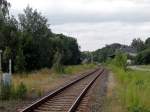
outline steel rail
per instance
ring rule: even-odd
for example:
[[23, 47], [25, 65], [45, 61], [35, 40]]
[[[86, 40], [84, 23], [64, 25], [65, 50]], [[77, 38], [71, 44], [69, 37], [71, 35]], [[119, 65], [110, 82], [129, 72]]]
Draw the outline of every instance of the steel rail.
[[48, 101], [48, 100], [56, 95], [67, 88], [78, 82], [83, 79], [96, 72], [100, 69], [99, 68], [87, 74], [84, 73], [82, 74], [86, 74], [85, 75], [74, 80], [64, 86], [57, 89], [51, 93], [42, 98], [29, 106], [20, 111], [21, 112], [32, 112], [39, 107], [44, 103]]
[[104, 71], [104, 68], [91, 82], [87, 85], [78, 97], [75, 101], [73, 105], [72, 105], [68, 111], [69, 112], [75, 112], [78, 107], [79, 106], [81, 101], [89, 89], [96, 80]]

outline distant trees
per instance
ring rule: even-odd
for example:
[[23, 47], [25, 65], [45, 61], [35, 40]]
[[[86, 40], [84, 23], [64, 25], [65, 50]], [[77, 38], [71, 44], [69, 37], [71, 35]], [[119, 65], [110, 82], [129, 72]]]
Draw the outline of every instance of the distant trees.
[[135, 59], [135, 63], [138, 64], [150, 64], [150, 48], [147, 49], [139, 53], [138, 54]]
[[150, 48], [150, 37], [146, 39], [145, 42], [145, 46], [146, 48]]
[[148, 38], [145, 40], [144, 47], [145, 45], [144, 49], [140, 52], [138, 54], [135, 59], [135, 64], [150, 64], [150, 38]]
[[81, 55], [81, 59], [83, 62], [84, 63], [91, 63], [92, 62], [94, 57], [93, 58], [93, 54], [95, 57], [94, 52], [84, 51], [86, 52], [82, 52]]
[[121, 48], [122, 45], [117, 43], [112, 44], [108, 45], [107, 45], [104, 47], [93, 52], [94, 61], [101, 62], [106, 62], [107, 59], [111, 56], [115, 54], [116, 50]]
[[[10, 3], [5, 0], [0, 0], [0, 31], [2, 27], [3, 27], [5, 19], [6, 19], [6, 17], [9, 13], [9, 11]], [[0, 37], [2, 35], [0, 32]]]
[[[118, 56], [117, 51], [122, 51], [122, 52], [127, 54], [128, 59], [134, 60], [132, 62], [136, 64], [150, 64], [149, 60], [150, 58], [149, 50], [150, 48], [150, 38], [148, 38], [144, 41], [143, 41], [139, 38], [135, 39], [134, 38], [130, 46], [118, 44], [119, 43], [112, 43], [114, 44], [107, 45], [104, 47], [93, 52], [89, 52], [89, 54], [92, 53], [95, 62], [100, 62], [102, 63], [107, 61], [108, 59], [113, 58], [114, 58], [117, 54]], [[85, 54], [82, 53], [82, 57], [85, 58], [86, 58]]]
[[[12, 58], [13, 70], [13, 71], [20, 72], [25, 71], [29, 71], [42, 68], [45, 67], [52, 67], [54, 58], [57, 53], [57, 52], [61, 53], [61, 64], [66, 65], [75, 64], [79, 64], [80, 62], [80, 52], [77, 40], [71, 37], [66, 36], [62, 34], [54, 34], [49, 27], [48, 23], [47, 18], [43, 17], [37, 10], [33, 10], [31, 7], [27, 6], [27, 7], [22, 14], [19, 14], [19, 18], [18, 22], [13, 16], [11, 18], [8, 14], [3, 21], [3, 22], [0, 28], [0, 47], [3, 51], [3, 71], [7, 71], [8, 66], [8, 59]], [[0, 7], [1, 11], [4, 16], [8, 13], [7, 10], [10, 5], [6, 0], [2, 0], [2, 2], [0, 2]]]
[[139, 52], [145, 49], [145, 46], [143, 41], [139, 38], [135, 39], [134, 38], [131, 44], [131, 46], [137, 50]]

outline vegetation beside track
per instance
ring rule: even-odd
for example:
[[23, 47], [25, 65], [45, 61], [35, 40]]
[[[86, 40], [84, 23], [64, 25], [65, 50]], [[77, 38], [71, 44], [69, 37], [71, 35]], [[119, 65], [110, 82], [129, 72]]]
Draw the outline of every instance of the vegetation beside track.
[[74, 77], [80, 73], [82, 73], [90, 69], [98, 67], [96, 65], [92, 64], [83, 64], [85, 65], [80, 65], [68, 66], [64, 67], [65, 73], [61, 74], [55, 72], [54, 70], [50, 69], [42, 69], [38, 71], [35, 71], [31, 73], [13, 74], [13, 82], [12, 82], [15, 87], [16, 87], [22, 82], [26, 85], [27, 89], [27, 93], [28, 93], [25, 100], [19, 99], [12, 100], [12, 99], [5, 101], [0, 101], [0, 112], [1, 110], [4, 112], [9, 112], [16, 111], [16, 108], [21, 106], [27, 103], [29, 103], [36, 98], [43, 95], [56, 87], [60, 86], [62, 84], [66, 81], [69, 80]]
[[42, 69], [38, 71], [35, 71], [31, 73], [25, 74], [27, 73], [19, 74], [14, 74], [13, 77], [13, 84], [16, 86], [20, 84], [20, 82], [22, 82], [26, 85], [28, 89], [28, 93], [30, 94], [34, 92], [35, 92], [36, 95], [41, 95], [46, 91], [48, 91], [50, 87], [51, 87], [57, 82], [58, 85], [59, 83], [59, 79], [70, 77], [72, 74], [76, 74], [92, 68], [97, 67], [93, 64], [87, 64], [83, 65], [79, 65], [69, 66], [64, 67], [64, 72], [63, 74], [55, 72], [53, 69]]
[[[117, 83], [115, 88], [116, 92], [115, 91], [118, 101], [122, 108], [122, 112], [150, 112], [150, 94], [149, 96], [150, 90], [150, 72], [148, 71], [140, 71], [128, 69], [129, 70], [125, 71], [122, 69], [113, 65], [109, 65], [109, 67], [113, 72], [117, 82], [115, 83]], [[116, 106], [118, 106], [117, 104]]]

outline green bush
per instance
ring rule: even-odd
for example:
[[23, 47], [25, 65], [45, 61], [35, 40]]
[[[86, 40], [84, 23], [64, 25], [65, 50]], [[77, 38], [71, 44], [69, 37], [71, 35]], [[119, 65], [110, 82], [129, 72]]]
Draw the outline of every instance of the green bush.
[[27, 89], [26, 85], [22, 82], [21, 82], [16, 89], [16, 97], [20, 99], [26, 98], [25, 97], [27, 93]]
[[62, 54], [60, 52], [56, 52], [55, 56], [54, 57], [53, 64], [53, 68], [55, 72], [60, 73], [64, 73], [64, 66], [62, 64]]
[[9, 100], [11, 96], [12, 90], [12, 85], [11, 84], [9, 85], [10, 84], [4, 85], [2, 82], [1, 86], [0, 97], [1, 100]]
[[23, 83], [19, 83], [21, 84], [19, 85], [15, 88], [12, 84], [6, 85], [2, 84], [1, 87], [0, 96], [0, 100], [4, 100], [17, 99], [21, 99], [25, 98], [25, 97], [27, 93], [27, 88]]
[[150, 64], [150, 49], [147, 49], [141, 52], [136, 56], [135, 63], [138, 64]]
[[121, 52], [117, 52], [115, 57], [113, 61], [113, 64], [120, 68], [123, 68], [121, 69], [126, 70], [127, 62], [127, 55], [126, 54]]

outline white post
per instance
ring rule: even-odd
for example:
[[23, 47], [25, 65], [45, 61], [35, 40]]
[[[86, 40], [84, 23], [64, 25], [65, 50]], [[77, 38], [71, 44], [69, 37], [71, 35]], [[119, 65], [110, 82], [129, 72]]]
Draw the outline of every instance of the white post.
[[93, 63], [93, 54], [91, 52], [91, 63]]
[[9, 59], [9, 60], [9, 75], [12, 75], [12, 65], [11, 67], [12, 63], [11, 59]]

